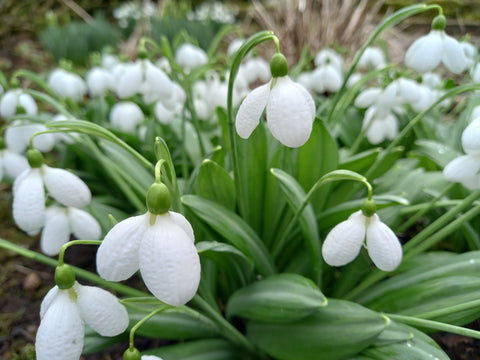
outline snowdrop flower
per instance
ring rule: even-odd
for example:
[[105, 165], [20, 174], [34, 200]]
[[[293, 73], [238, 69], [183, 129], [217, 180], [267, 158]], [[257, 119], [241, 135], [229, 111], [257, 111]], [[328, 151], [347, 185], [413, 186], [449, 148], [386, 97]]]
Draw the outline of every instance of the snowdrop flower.
[[357, 66], [362, 69], [369, 69], [378, 70], [384, 68], [386, 65], [386, 61], [385, 54], [381, 48], [375, 47], [367, 47], [364, 52], [360, 58]]
[[335, 67], [339, 72], [343, 72], [343, 58], [338, 53], [331, 49], [326, 48], [318, 52], [316, 56], [315, 55], [314, 64], [318, 67], [323, 66], [329, 64]]
[[91, 199], [91, 194], [89, 189], [85, 183], [78, 177], [72, 173], [60, 168], [51, 168], [43, 163], [43, 157], [38, 150], [29, 150], [27, 158], [31, 168], [24, 171], [16, 178], [13, 187], [13, 217], [16, 223], [19, 227], [30, 235], [38, 234], [45, 223], [45, 188], [47, 189], [48, 195], [63, 205], [71, 207], [81, 208], [87, 205]]
[[311, 85], [311, 89], [316, 92], [320, 93], [331, 92], [338, 92], [342, 85], [344, 80], [343, 75], [340, 70], [336, 67], [328, 63], [329, 64], [321, 65], [312, 72]]
[[144, 214], [128, 218], [118, 223], [107, 233], [98, 250], [96, 259], [98, 272], [101, 277], [110, 281], [121, 281], [127, 279], [139, 270], [147, 287], [154, 296], [167, 304], [177, 306], [187, 303], [196, 293], [200, 279], [200, 264], [199, 257], [194, 244], [194, 235], [192, 227], [182, 214], [167, 210], [170, 206], [170, 195], [166, 186], [161, 183], [154, 183], [147, 192], [147, 206], [149, 210]]
[[128, 101], [122, 101], [115, 104], [112, 108], [110, 112], [109, 119], [112, 125], [120, 129], [125, 132], [133, 133], [136, 127], [144, 121], [144, 115], [140, 107], [135, 103]]
[[118, 64], [120, 63], [120, 61], [118, 57], [112, 54], [104, 53], [106, 54], [102, 54], [101, 61], [101, 67], [105, 69], [110, 71], [111, 70]]
[[89, 96], [94, 97], [104, 96], [108, 90], [114, 90], [114, 79], [111, 73], [107, 70], [103, 68], [99, 67], [95, 67], [90, 69], [86, 76], [86, 83], [88, 88]]
[[87, 91], [87, 87], [83, 79], [79, 75], [72, 73], [60, 68], [57, 68], [51, 72], [47, 80], [49, 86], [60, 96], [69, 98], [76, 102], [78, 102], [82, 100]]
[[[21, 153], [25, 152], [29, 145], [31, 136], [36, 133], [48, 130], [44, 124], [24, 122], [20, 120], [14, 120], [5, 131], [5, 140], [7, 147], [16, 152]], [[34, 137], [33, 142], [33, 147], [43, 152], [48, 152], [52, 150], [55, 145], [55, 136], [50, 133], [46, 133]]]
[[371, 106], [366, 110], [362, 124], [362, 130], [366, 130], [366, 137], [370, 143], [375, 145], [380, 143], [387, 139], [392, 140], [396, 138], [398, 134], [398, 118], [390, 111], [385, 112], [374, 106]]
[[38, 108], [36, 103], [34, 99], [28, 94], [24, 92], [20, 89], [14, 89], [6, 92], [2, 97], [0, 101], [0, 115], [4, 118], [10, 118], [18, 114], [20, 109], [21, 109], [20, 113], [25, 113], [29, 115], [38, 115]]
[[252, 57], [248, 59], [243, 63], [239, 70], [249, 85], [256, 81], [260, 81], [265, 82], [271, 79], [271, 75], [269, 65], [263, 58], [257, 57]]
[[0, 136], [0, 182], [4, 179], [5, 175], [11, 179], [15, 179], [18, 175], [24, 171], [29, 168], [28, 160], [23, 156], [12, 150], [7, 147], [4, 140]]
[[116, 86], [116, 92], [119, 98], [123, 99], [131, 97], [137, 94], [141, 94], [145, 103], [150, 104], [163, 98], [170, 98], [172, 90], [172, 82], [162, 70], [154, 65], [148, 59], [138, 59], [135, 63], [118, 65], [113, 72], [114, 76], [118, 75], [118, 80]]
[[265, 108], [267, 125], [274, 137], [283, 144], [290, 147], [298, 147], [304, 144], [310, 136], [316, 112], [313, 99], [309, 92], [301, 85], [292, 81], [288, 75], [288, 64], [283, 54], [277, 53], [271, 60], [271, 71], [273, 78], [270, 82], [257, 88], [248, 94], [240, 106], [236, 118], [236, 130], [240, 137], [247, 139], [259, 123], [261, 116]]
[[480, 189], [480, 138], [480, 117], [477, 117], [468, 125], [462, 134], [462, 146], [466, 154], [455, 159], [448, 163], [444, 169], [443, 172], [444, 177], [449, 181], [462, 183], [461, 184], [465, 187], [470, 190]]
[[[102, 336], [115, 336], [124, 332], [129, 324], [128, 314], [125, 308], [114, 295], [103, 289], [96, 287], [82, 285], [75, 281], [73, 273], [70, 267], [71, 274], [66, 281], [61, 278], [62, 273], [57, 271], [60, 267], [63, 271], [68, 265], [57, 266], [55, 277], [58, 285], [54, 287], [48, 292], [41, 305], [40, 312], [41, 321], [37, 332], [35, 344], [37, 360], [78, 360], [81, 356], [84, 340], [85, 325], [88, 325]], [[73, 284], [69, 286], [64, 284], [70, 284], [70, 278], [73, 278]]]
[[175, 60], [178, 64], [184, 68], [185, 72], [190, 72], [194, 68], [204, 65], [208, 63], [208, 56], [204, 50], [192, 44], [188, 43], [184, 43], [179, 46], [175, 53]]
[[45, 212], [45, 225], [43, 229], [40, 241], [40, 247], [43, 253], [49, 256], [57, 255], [64, 244], [69, 241], [71, 234], [78, 239], [98, 240], [101, 235], [101, 227], [95, 218], [86, 211], [72, 207], [49, 206]]
[[476, 47], [472, 44], [466, 41], [461, 41], [460, 44], [464, 51], [465, 55], [467, 59], [467, 63], [466, 68], [471, 68], [475, 61], [478, 51]]
[[407, 66], [413, 68], [421, 73], [427, 72], [432, 70], [438, 66], [442, 62], [447, 69], [456, 74], [460, 73], [467, 69], [468, 65], [468, 60], [462, 47], [458, 41], [445, 33], [446, 20], [443, 15], [438, 15], [433, 21], [430, 33], [417, 39], [408, 49], [405, 56], [405, 62]]
[[328, 234], [322, 247], [322, 254], [328, 265], [335, 266], [342, 266], [347, 264], [354, 260], [358, 255], [362, 247], [366, 245], [370, 258], [379, 269], [385, 271], [393, 271], [398, 267], [402, 259], [402, 247], [396, 235], [388, 226], [383, 223], [375, 212], [375, 206], [372, 200], [367, 200], [362, 209], [354, 213], [346, 220], [336, 225]]

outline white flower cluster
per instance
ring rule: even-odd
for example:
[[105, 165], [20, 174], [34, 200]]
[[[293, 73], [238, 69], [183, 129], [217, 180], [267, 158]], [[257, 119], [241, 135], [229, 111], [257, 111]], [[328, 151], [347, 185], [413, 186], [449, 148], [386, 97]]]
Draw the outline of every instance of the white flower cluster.
[[227, 6], [224, 2], [216, 1], [212, 2], [208, 1], [209, 2], [204, 2], [195, 8], [195, 10], [187, 13], [187, 19], [190, 20], [209, 21], [213, 21], [224, 24], [230, 23], [234, 23], [238, 10], [230, 4]]

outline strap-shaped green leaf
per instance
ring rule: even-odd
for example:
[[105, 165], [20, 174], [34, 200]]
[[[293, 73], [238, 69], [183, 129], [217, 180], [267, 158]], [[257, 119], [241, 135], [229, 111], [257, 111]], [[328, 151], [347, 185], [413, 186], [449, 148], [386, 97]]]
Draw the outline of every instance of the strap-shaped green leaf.
[[291, 274], [284, 273], [274, 275], [254, 283], [235, 292], [230, 298], [227, 304], [226, 311], [227, 317], [237, 316], [252, 320], [283, 323], [295, 321], [305, 317], [311, 314], [319, 308], [327, 305], [327, 300], [320, 290], [311, 280], [296, 274]]

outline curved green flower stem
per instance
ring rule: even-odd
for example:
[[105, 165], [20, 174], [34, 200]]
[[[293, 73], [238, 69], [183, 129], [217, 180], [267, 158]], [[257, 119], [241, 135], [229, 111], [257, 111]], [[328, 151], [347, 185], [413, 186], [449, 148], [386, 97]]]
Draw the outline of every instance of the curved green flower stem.
[[89, 137], [85, 137], [84, 143], [92, 152], [97, 160], [101, 163], [104, 169], [112, 179], [120, 188], [131, 204], [138, 210], [142, 212], [146, 212], [146, 206], [144, 197], [140, 198], [138, 194], [146, 194], [146, 190], [140, 185], [133, 181], [125, 181], [126, 176], [123, 176], [119, 168], [107, 157], [100, 151], [95, 143]]
[[428, 329], [438, 331], [443, 331], [460, 335], [467, 336], [478, 339], [480, 339], [480, 331], [470, 329], [448, 324], [441, 322], [423, 319], [411, 316], [392, 314], [383, 314], [392, 320], [416, 327], [424, 329]]
[[219, 313], [215, 309], [211, 307], [209, 303], [203, 299], [200, 295], [196, 294], [190, 303], [200, 309], [214, 321], [221, 331], [224, 337], [231, 341], [231, 342], [240, 346], [246, 349], [257, 356], [259, 356], [263, 359], [267, 359], [269, 358], [259, 352], [260, 350], [255, 347], [249, 340]]
[[129, 336], [129, 349], [132, 350], [134, 349], [134, 339], [135, 331], [142, 325], [151, 318], [156, 315], [168, 309], [173, 307], [174, 306], [166, 305], [162, 305], [140, 320], [131, 328]]
[[[141, 297], [150, 295], [144, 292], [122, 284], [107, 281], [99, 277], [99, 276], [88, 271], [74, 266], [71, 266], [74, 271], [75, 275], [88, 281], [117, 292], [122, 295], [134, 297], [139, 296]], [[24, 257], [55, 268], [58, 264], [57, 260], [46, 256], [37, 252], [27, 249], [12, 243], [0, 237], [0, 248], [12, 251]]]
[[405, 222], [399, 226], [396, 230], [397, 233], [402, 233], [411, 226], [421, 217], [429, 211], [434, 208], [438, 201], [450, 191], [455, 185], [455, 183], [451, 183], [437, 196], [430, 201], [429, 203], [423, 204], [424, 206], [420, 209], [412, 216]]
[[167, 145], [162, 138], [157, 136], [155, 139], [154, 149], [157, 160], [164, 159], [167, 166], [163, 166], [164, 175], [164, 183], [166, 184], [170, 191], [172, 202], [172, 210], [182, 213], [182, 206], [180, 198], [180, 194], [176, 175], [175, 170], [169, 150]]
[[[276, 242], [272, 251], [274, 257], [278, 256], [287, 244], [288, 237], [296, 224], [303, 211], [310, 201], [315, 191], [323, 185], [333, 181], [347, 180], [351, 180], [363, 183], [367, 187], [368, 195], [368, 199], [372, 200], [372, 187], [365, 177], [352, 171], [346, 170], [335, 170], [322, 176], [310, 189], [303, 200], [300, 206], [297, 210], [278, 240]], [[274, 168], [270, 170], [274, 175]]]
[[162, 167], [165, 162], [165, 159], [161, 159], [159, 160], [158, 160], [155, 166], [155, 182], [158, 183], [162, 183], [161, 178], [161, 171]]
[[73, 118], [73, 117], [67, 109], [64, 104], [58, 101], [55, 97], [49, 96], [49, 95], [39, 91], [30, 89], [25, 89], [24, 92], [39, 100], [48, 104], [49, 105], [59, 113], [63, 114], [69, 118]]
[[274, 40], [277, 51], [279, 48], [279, 41], [272, 31], [262, 31], [252, 36], [245, 41], [236, 53], [231, 67], [228, 85], [227, 102], [227, 119], [229, 139], [229, 144], [224, 144], [225, 151], [230, 150], [231, 165], [233, 170], [237, 194], [238, 206], [241, 210], [240, 213], [245, 214], [246, 212], [246, 205], [244, 200], [248, 198], [244, 193], [245, 188], [240, 182], [241, 180], [236, 143], [236, 135], [233, 102], [233, 96], [234, 82], [240, 67], [242, 61], [251, 50], [259, 44], [268, 40]]
[[100, 240], [74, 240], [66, 243], [62, 246], [58, 256], [58, 265], [60, 266], [64, 264], [64, 255], [67, 248], [74, 245], [99, 245], [103, 242]]
[[[401, 21], [409, 17], [429, 10], [436, 9], [441, 13], [443, 11], [440, 5], [434, 4], [429, 5], [423, 4], [416, 4], [400, 9], [382, 22], [358, 52], [355, 57], [349, 70], [345, 76], [344, 81], [341, 88], [334, 97], [333, 104], [327, 118], [329, 123], [331, 123], [334, 113], [336, 119], [340, 118], [341, 112], [336, 110], [339, 102], [345, 90], [348, 80], [354, 71], [361, 57], [367, 48], [372, 45], [378, 36], [386, 29], [394, 26]], [[338, 115], [335, 113], [338, 112]]]
[[[474, 201], [480, 197], [480, 189], [472, 193], [460, 203], [448, 211], [418, 234], [409, 241], [402, 247], [405, 254], [404, 260], [408, 259], [427, 249], [443, 239], [458, 228], [465, 222], [480, 213], [480, 205], [477, 205], [467, 212], [453, 221], [452, 220], [461, 212], [474, 203]], [[378, 270], [374, 270], [364, 280], [349, 292], [345, 299], [352, 300], [363, 291], [388, 275], [388, 273]]]
[[463, 93], [471, 91], [480, 90], [480, 84], [469, 84], [467, 85], [461, 85], [454, 88], [448, 91], [427, 109], [419, 113], [411, 120], [407, 124], [402, 130], [398, 136], [379, 154], [374, 163], [365, 174], [367, 178], [378, 169], [382, 162], [395, 148], [400, 142], [418, 122], [422, 120], [429, 112], [446, 99], [459, 95]]

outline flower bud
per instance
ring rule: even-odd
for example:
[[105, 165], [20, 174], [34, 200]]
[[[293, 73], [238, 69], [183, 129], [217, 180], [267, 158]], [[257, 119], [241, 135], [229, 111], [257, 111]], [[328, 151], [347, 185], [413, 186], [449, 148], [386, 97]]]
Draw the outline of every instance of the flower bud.
[[284, 55], [280, 53], [276, 53], [272, 58], [270, 62], [270, 70], [273, 78], [280, 77], [282, 77], [287, 75], [289, 70], [288, 67], [288, 63]]
[[437, 30], [441, 31], [445, 30], [446, 24], [446, 19], [444, 15], [438, 15], [433, 19], [431, 29], [433, 30]]
[[29, 149], [27, 153], [27, 158], [29, 165], [33, 168], [39, 168], [43, 165], [44, 161], [44, 160], [43, 156], [39, 150], [33, 149]]
[[362, 209], [361, 209], [364, 216], [369, 217], [373, 216], [376, 212], [376, 205], [373, 199], [367, 199], [362, 206]]
[[155, 183], [150, 186], [147, 192], [147, 207], [150, 213], [157, 215], [164, 214], [169, 210], [171, 203], [171, 198], [170, 193], [166, 185], [162, 183]]
[[63, 290], [70, 289], [74, 284], [76, 279], [73, 270], [70, 265], [64, 264], [63, 265], [57, 266], [55, 270], [55, 281], [58, 287]]
[[141, 355], [138, 349], [134, 348], [130, 348], [126, 350], [123, 355], [123, 360], [141, 360]]

